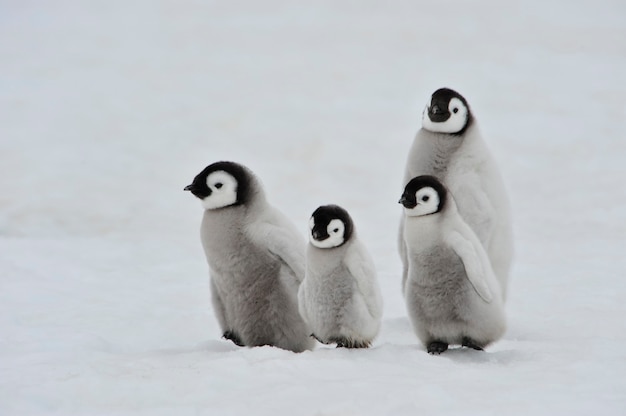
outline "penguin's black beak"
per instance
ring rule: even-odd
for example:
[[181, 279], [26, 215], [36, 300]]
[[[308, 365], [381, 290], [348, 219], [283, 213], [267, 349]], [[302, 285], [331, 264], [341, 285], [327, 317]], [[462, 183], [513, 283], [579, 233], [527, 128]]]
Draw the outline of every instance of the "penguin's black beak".
[[435, 115], [443, 113], [443, 110], [436, 104], [432, 106], [431, 105], [430, 112], [431, 114]]
[[417, 204], [413, 202], [412, 202], [404, 193], [398, 202], [398, 203], [402, 205], [406, 208], [410, 209], [414, 208]]
[[436, 104], [434, 104], [429, 107], [428, 111], [428, 115], [431, 121], [436, 122], [443, 122], [447, 120], [450, 116], [449, 112], [445, 109]]
[[319, 240], [321, 236], [321, 233], [317, 230], [313, 230], [311, 236], [312, 234], [312, 236], [315, 240]]
[[193, 183], [187, 186], [182, 190], [186, 191], [190, 191], [192, 194], [200, 199], [203, 199], [210, 195], [211, 195], [211, 189], [207, 187], [206, 189], [200, 184]]

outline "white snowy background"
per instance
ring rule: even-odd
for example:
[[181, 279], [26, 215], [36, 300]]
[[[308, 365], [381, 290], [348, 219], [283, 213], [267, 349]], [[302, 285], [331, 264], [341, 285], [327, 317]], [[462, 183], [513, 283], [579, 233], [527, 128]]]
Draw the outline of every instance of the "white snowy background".
[[[0, 415], [414, 415], [423, 414], [504, 415], [626, 415], [626, 4], [622, 0], [546, 1], [287, 1], [1, 1], [0, 6]], [[305, 233], [310, 213], [321, 203], [338, 203], [348, 209], [376, 262], [385, 303], [382, 331], [371, 349], [355, 351], [322, 347], [300, 355], [270, 347], [238, 348], [222, 339], [210, 305], [207, 267], [197, 234], [202, 211], [198, 201], [182, 190], [203, 167], [222, 158], [245, 163], [261, 177], [271, 202], [285, 212]], [[440, 356], [428, 356], [411, 330], [400, 293], [396, 235], [403, 164], [430, 93], [442, 86], [454, 87], [469, 99], [487, 142], [498, 161], [512, 198], [517, 250], [507, 306], [508, 332], [484, 353], [455, 348]]]

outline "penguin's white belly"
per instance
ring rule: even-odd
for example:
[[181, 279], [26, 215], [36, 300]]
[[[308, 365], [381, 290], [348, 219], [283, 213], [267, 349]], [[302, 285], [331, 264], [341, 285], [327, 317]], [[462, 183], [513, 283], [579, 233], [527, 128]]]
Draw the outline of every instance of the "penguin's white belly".
[[409, 276], [406, 287], [405, 296], [410, 319], [419, 338], [425, 344], [437, 339], [452, 344], [461, 344], [463, 337], [470, 337], [477, 340], [490, 342], [500, 330], [500, 311], [491, 310], [496, 306], [483, 302], [473, 288], [466, 276], [466, 272], [461, 260], [451, 248], [444, 245], [437, 245], [419, 252], [410, 254]]
[[288, 267], [265, 251], [242, 240], [239, 250], [210, 254], [210, 259], [219, 253], [219, 259], [209, 260], [213, 282], [223, 305], [228, 329], [234, 331], [245, 345], [274, 345], [293, 350], [302, 350], [310, 347], [309, 333], [297, 310], [296, 290], [290, 292], [282, 283], [284, 273], [293, 273]]
[[301, 300], [304, 304], [305, 313], [315, 335], [321, 340], [325, 342], [332, 338], [340, 336], [356, 338], [372, 338], [376, 335], [375, 321], [371, 316], [362, 295], [357, 290], [356, 282], [345, 266], [341, 265], [334, 269], [327, 272], [320, 276], [308, 276], [305, 280], [303, 290], [305, 291]]
[[[251, 320], [256, 321], [264, 319], [270, 298], [269, 294], [282, 292], [279, 277], [281, 264], [264, 253], [260, 253], [252, 247], [247, 247], [243, 244], [242, 250], [224, 257], [210, 265], [212, 271], [211, 276], [224, 304], [229, 321]], [[264, 293], [269, 296], [259, 296]]]
[[306, 284], [307, 311], [314, 333], [320, 338], [327, 338], [336, 334], [340, 331], [346, 312], [350, 310], [354, 291], [354, 285], [351, 280], [344, 277], [347, 270], [343, 267], [338, 267], [333, 270], [326, 271], [323, 275], [317, 276], [312, 276], [305, 278]]

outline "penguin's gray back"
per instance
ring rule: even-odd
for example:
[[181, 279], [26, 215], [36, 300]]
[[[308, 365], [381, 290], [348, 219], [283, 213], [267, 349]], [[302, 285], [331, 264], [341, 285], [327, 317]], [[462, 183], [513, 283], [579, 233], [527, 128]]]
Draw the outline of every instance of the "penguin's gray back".
[[243, 344], [249, 346], [272, 345], [294, 351], [302, 351], [313, 346], [306, 325], [298, 313], [297, 300], [297, 283], [290, 286], [286, 282], [298, 282], [303, 276], [294, 276], [294, 271], [265, 248], [256, 244], [246, 232], [247, 225], [254, 220], [248, 217], [248, 210], [244, 205], [220, 210], [205, 211], [201, 227], [202, 242], [209, 264], [214, 287], [222, 303], [225, 321], [231, 330], [235, 331]]

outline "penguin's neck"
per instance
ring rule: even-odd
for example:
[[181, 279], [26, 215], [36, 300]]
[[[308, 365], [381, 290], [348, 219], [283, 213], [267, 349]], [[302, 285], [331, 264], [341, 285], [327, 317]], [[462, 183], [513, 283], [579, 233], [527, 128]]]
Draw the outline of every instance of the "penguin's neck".
[[231, 207], [209, 210], [205, 210], [202, 221], [203, 237], [203, 243], [210, 241], [221, 240], [222, 243], [228, 243], [231, 239], [238, 238], [237, 236], [241, 234], [241, 230], [243, 226], [243, 220], [246, 215], [246, 210], [244, 206], [231, 206]]
[[432, 245], [441, 240], [442, 226], [442, 213], [436, 213], [422, 216], [407, 216], [405, 220], [405, 233], [404, 233], [407, 245], [413, 249], [421, 249], [432, 246]]
[[354, 233], [352, 238], [341, 246], [330, 248], [320, 248], [313, 245], [309, 242], [306, 255], [308, 260], [322, 268], [321, 272], [332, 270], [339, 266], [354, 238]]
[[406, 171], [405, 183], [409, 181], [413, 177], [426, 174], [432, 175], [443, 179], [451, 168], [453, 159], [455, 160], [457, 153], [466, 151], [460, 149], [467, 149], [473, 147], [477, 136], [477, 128], [475, 120], [464, 132], [462, 135], [456, 135], [445, 133], [432, 132], [423, 128], [418, 133], [415, 139], [408, 159], [413, 161], [409, 166], [419, 166], [419, 171]]
[[210, 247], [214, 250], [219, 251], [223, 248], [228, 249], [234, 246], [237, 248], [243, 244], [246, 227], [257, 218], [267, 204], [264, 199], [256, 199], [245, 204], [210, 210], [205, 210], [201, 225], [203, 232], [201, 233], [203, 246]]
[[456, 152], [462, 145], [464, 138], [448, 134], [431, 132], [422, 128], [415, 140], [411, 158], [418, 163], [412, 163], [413, 166], [419, 166], [419, 171], [415, 172], [407, 172], [410, 177], [404, 178], [407, 183], [412, 177], [427, 174], [439, 177], [444, 177], [450, 162]]

